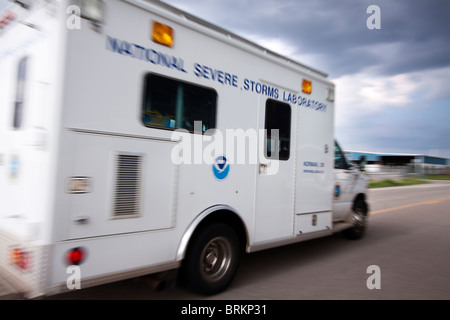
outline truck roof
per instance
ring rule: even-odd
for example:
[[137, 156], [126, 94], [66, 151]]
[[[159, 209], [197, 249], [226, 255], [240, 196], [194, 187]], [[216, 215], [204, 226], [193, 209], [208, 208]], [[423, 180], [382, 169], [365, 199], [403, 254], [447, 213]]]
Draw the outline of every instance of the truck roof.
[[281, 54], [275, 52], [255, 43], [227, 30], [195, 16], [161, 1], [157, 0], [144, 0], [140, 1], [132, 0], [121, 0], [123, 1], [135, 4], [138, 2], [145, 2], [152, 5], [160, 7], [168, 11], [177, 16], [179, 19], [189, 21], [207, 28], [216, 32], [226, 37], [231, 40], [236, 40], [255, 49], [263, 56], [275, 58], [276, 60], [281, 61], [286, 66], [292, 66], [300, 68], [305, 72], [315, 73], [317, 76], [327, 79], [328, 74], [287, 57]]

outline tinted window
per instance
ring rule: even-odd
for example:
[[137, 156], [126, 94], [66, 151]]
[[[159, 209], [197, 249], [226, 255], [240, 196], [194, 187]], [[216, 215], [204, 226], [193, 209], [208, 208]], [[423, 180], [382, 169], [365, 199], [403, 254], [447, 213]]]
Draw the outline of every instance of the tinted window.
[[265, 128], [267, 133], [266, 138], [266, 157], [271, 159], [288, 160], [290, 156], [291, 121], [291, 108], [289, 104], [283, 103], [269, 99], [266, 103]]
[[339, 145], [335, 142], [335, 169], [348, 169], [349, 167], [346, 159]]
[[143, 106], [142, 111], [142, 121], [145, 126], [152, 127], [175, 130], [176, 129], [185, 129], [194, 133], [194, 121], [202, 121], [202, 132], [216, 127], [216, 111], [217, 95], [214, 90], [179, 81], [152, 74], [150, 74], [145, 77]]

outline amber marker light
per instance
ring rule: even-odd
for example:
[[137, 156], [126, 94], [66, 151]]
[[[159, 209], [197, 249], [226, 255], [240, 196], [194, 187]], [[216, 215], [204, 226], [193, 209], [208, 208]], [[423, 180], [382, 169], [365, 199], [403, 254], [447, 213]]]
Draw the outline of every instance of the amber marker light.
[[312, 92], [312, 81], [304, 79], [303, 78], [302, 88], [302, 92], [306, 94], [311, 94]]
[[152, 40], [157, 43], [164, 45], [164, 46], [173, 47], [174, 43], [174, 31], [171, 27], [161, 23], [157, 22], [153, 22], [153, 25]]

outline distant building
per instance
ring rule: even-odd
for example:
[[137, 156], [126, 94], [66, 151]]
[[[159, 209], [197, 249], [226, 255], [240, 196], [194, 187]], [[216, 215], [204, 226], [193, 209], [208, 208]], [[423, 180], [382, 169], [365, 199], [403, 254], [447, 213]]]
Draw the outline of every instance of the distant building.
[[361, 160], [362, 158], [365, 166], [365, 169], [369, 172], [380, 172], [388, 170], [391, 170], [396, 167], [399, 168], [404, 167], [403, 171], [408, 173], [427, 174], [442, 174], [447, 173], [450, 166], [450, 159], [440, 157], [417, 154], [389, 153], [381, 153], [346, 150], [345, 153], [348, 159], [355, 164], [361, 165]]

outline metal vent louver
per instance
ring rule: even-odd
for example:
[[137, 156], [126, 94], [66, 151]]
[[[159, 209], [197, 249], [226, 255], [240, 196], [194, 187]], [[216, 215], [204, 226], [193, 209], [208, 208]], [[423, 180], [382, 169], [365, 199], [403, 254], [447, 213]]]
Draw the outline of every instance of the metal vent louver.
[[140, 207], [141, 182], [142, 164], [142, 155], [137, 155], [119, 154], [117, 157], [117, 163], [116, 184], [115, 193], [114, 210], [113, 215], [116, 217], [126, 217], [139, 215]]

